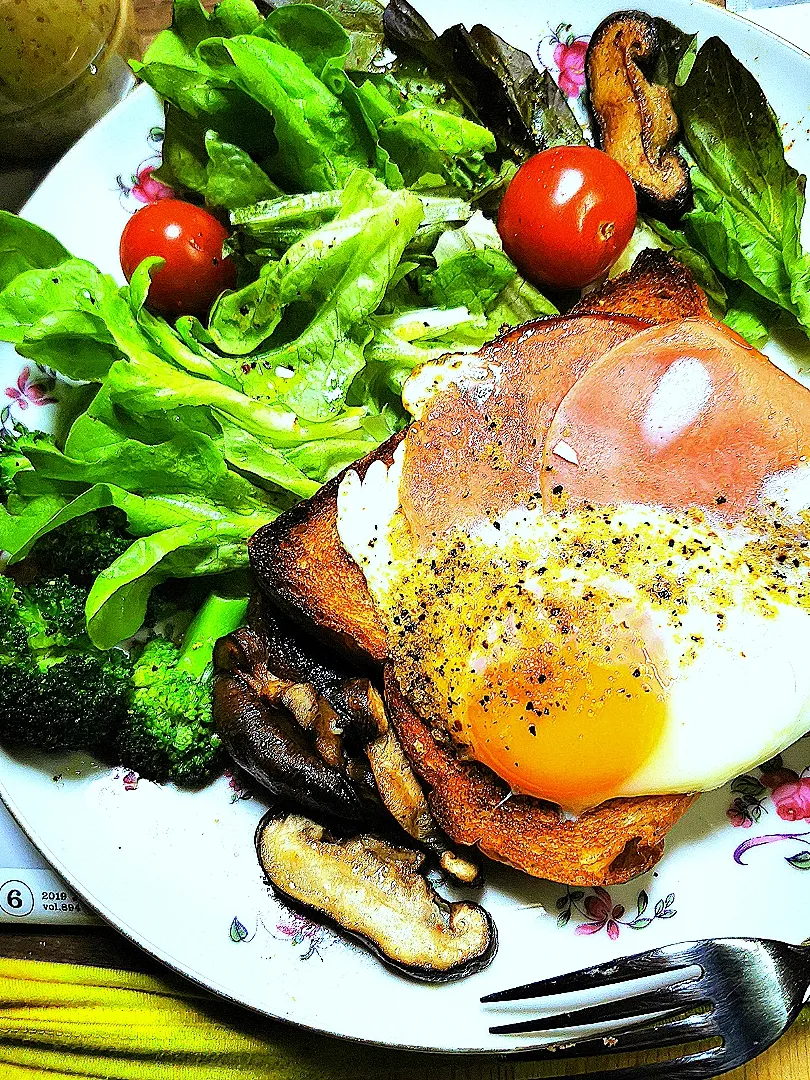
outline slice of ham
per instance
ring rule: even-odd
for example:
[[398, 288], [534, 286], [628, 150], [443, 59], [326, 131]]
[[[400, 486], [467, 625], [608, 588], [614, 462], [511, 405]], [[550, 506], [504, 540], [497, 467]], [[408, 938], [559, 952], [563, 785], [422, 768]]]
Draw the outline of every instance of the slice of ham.
[[675, 509], [694, 507], [714, 510], [727, 520], [736, 520], [757, 503], [766, 478], [810, 462], [810, 392], [725, 326], [711, 319], [687, 319], [644, 331], [605, 353], [568, 391], [552, 419], [543, 451], [542, 496], [547, 509], [586, 503], [605, 505], [636, 503]]
[[650, 322], [627, 315], [593, 314], [551, 318], [529, 324], [495, 340], [476, 355], [478, 374], [463, 375], [458, 383], [440, 391], [408, 430], [400, 491], [401, 504], [412, 532], [421, 546], [428, 546], [454, 527], [493, 516], [540, 495], [542, 455], [548, 427], [561, 400], [582, 375], [609, 350], [649, 327]]

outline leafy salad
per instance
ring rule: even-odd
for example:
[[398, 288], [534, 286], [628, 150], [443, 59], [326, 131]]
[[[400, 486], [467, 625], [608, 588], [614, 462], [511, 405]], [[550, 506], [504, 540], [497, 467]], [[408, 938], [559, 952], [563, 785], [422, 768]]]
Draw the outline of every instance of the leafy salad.
[[[572, 298], [543, 292], [523, 277], [504, 252], [495, 222], [501, 197], [520, 164], [547, 147], [583, 144], [587, 137], [551, 75], [485, 27], [453, 27], [438, 37], [406, 0], [330, 0], [278, 2], [262, 11], [250, 0], [224, 0], [209, 14], [197, 0], [175, 0], [173, 24], [132, 67], [165, 103], [164, 161], [156, 176], [185, 199], [205, 206], [228, 225], [226, 253], [238, 269], [235, 287], [220, 294], [207, 314], [164, 318], [150, 307], [150, 285], [163, 263], [144, 258], [124, 288], [38, 227], [11, 214], [0, 215], [0, 336], [36, 365], [61, 377], [57, 431], [51, 436], [6, 422], [0, 447], [0, 546], [8, 573], [23, 577], [48, 540], [114, 512], [122, 538], [85, 586], [87, 648], [107, 650], [138, 635], [154, 618], [154, 590], [179, 579], [242, 582], [247, 540], [257, 529], [408, 423], [399, 391], [412, 368], [447, 353], [475, 350], [506, 326], [554, 313]], [[781, 319], [810, 331], [810, 258], [799, 242], [806, 181], [787, 163], [778, 122], [755, 79], [716, 37], [698, 47], [695, 38], [658, 19], [662, 47], [654, 77], [670, 89], [691, 174], [695, 205], [674, 225], [642, 217], [619, 269], [645, 245], [671, 249], [705, 288], [716, 314], [758, 346]]]

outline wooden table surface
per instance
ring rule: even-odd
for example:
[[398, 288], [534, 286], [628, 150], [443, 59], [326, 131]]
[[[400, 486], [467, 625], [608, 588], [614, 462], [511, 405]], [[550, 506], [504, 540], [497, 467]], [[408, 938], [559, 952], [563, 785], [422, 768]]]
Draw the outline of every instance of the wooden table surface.
[[[44, 960], [94, 964], [159, 974], [161, 965], [110, 928], [84, 928], [71, 930], [28, 929], [4, 926], [0, 930], [0, 956]], [[810, 1025], [795, 1029], [754, 1063], [728, 1074], [729, 1080], [808, 1080], [810, 1076]], [[508, 1080], [527, 1076], [527, 1067], [460, 1058], [443, 1068], [432, 1066], [413, 1074], [413, 1080]], [[136, 19], [144, 48], [157, 31], [169, 24], [172, 0], [135, 0]], [[423, 0], [421, 8], [428, 16], [430, 7], [439, 0]], [[575, 1075], [579, 1070], [575, 1063], [563, 1075]], [[722, 6], [724, 0], [709, 0]]]

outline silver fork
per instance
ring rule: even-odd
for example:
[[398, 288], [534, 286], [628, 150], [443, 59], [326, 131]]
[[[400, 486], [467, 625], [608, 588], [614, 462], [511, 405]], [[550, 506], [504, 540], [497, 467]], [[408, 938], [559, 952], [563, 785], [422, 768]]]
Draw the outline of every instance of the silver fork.
[[[538, 1018], [490, 1027], [491, 1033], [545, 1032], [555, 1041], [526, 1050], [522, 1056], [537, 1060], [598, 1056], [671, 1047], [708, 1040], [719, 1041], [719, 1045], [660, 1063], [616, 1070], [582, 1073], [587, 1080], [702, 1080], [721, 1075], [752, 1060], [780, 1038], [799, 1015], [810, 984], [810, 948], [756, 938], [728, 938], [675, 944], [481, 997], [483, 1003], [508, 1002], [593, 990], [653, 976], [674, 975], [666, 986], [597, 1005], [550, 1013]], [[577, 1036], [576, 1028], [590, 1029]]]

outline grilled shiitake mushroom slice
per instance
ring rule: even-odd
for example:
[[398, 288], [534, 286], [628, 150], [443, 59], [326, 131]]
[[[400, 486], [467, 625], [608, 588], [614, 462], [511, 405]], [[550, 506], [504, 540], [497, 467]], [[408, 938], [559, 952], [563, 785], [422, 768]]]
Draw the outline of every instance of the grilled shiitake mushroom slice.
[[215, 677], [213, 701], [215, 727], [236, 764], [274, 795], [317, 815], [348, 823], [372, 825], [384, 819], [384, 809], [376, 793], [367, 762], [345, 751], [341, 722], [327, 700], [319, 695], [312, 684], [279, 677], [268, 665], [268, 645], [263, 635], [244, 627], [218, 642], [214, 653]]
[[590, 107], [599, 146], [623, 167], [634, 182], [641, 205], [657, 216], [669, 221], [678, 218], [691, 204], [691, 183], [687, 164], [673, 148], [679, 132], [679, 123], [667, 88], [648, 79], [646, 74], [654, 64], [660, 48], [655, 22], [650, 16], [638, 11], [621, 11], [606, 17], [592, 36], [586, 55], [586, 67]]
[[369, 834], [343, 838], [330, 834], [323, 826], [297, 813], [270, 812], [261, 820], [256, 833], [257, 855], [274, 892], [282, 899], [336, 925], [359, 940], [397, 972], [422, 981], [441, 982], [463, 978], [487, 966], [497, 948], [497, 933], [490, 915], [477, 904], [466, 901], [449, 902], [436, 893], [422, 871], [425, 855]]
[[[357, 938], [398, 972], [423, 980], [440, 981], [460, 978], [486, 965], [494, 954], [497, 936], [490, 916], [475, 903], [446, 901], [433, 888], [425, 875], [426, 851], [434, 856], [444, 874], [464, 886], [480, 883], [480, 864], [455, 851], [435, 822], [422, 789], [389, 723], [381, 696], [368, 679], [322, 663], [257, 597], [250, 611], [250, 625], [219, 640], [215, 652], [214, 720], [218, 731], [236, 763], [274, 796], [276, 808], [265, 815], [256, 836], [257, 854], [270, 884], [282, 899], [330, 921]], [[422, 852], [406, 846], [409, 837], [423, 848]]]
[[436, 858], [443, 873], [463, 886], [480, 884], [480, 863], [456, 850], [436, 824], [423, 790], [388, 720], [382, 698], [370, 681], [344, 668], [327, 666], [316, 659], [288, 625], [277, 618], [260, 598], [255, 599], [250, 612], [251, 627], [239, 629], [218, 643], [215, 653], [214, 717], [217, 730], [237, 764], [277, 798], [337, 825], [371, 829], [397, 836], [400, 829]]

